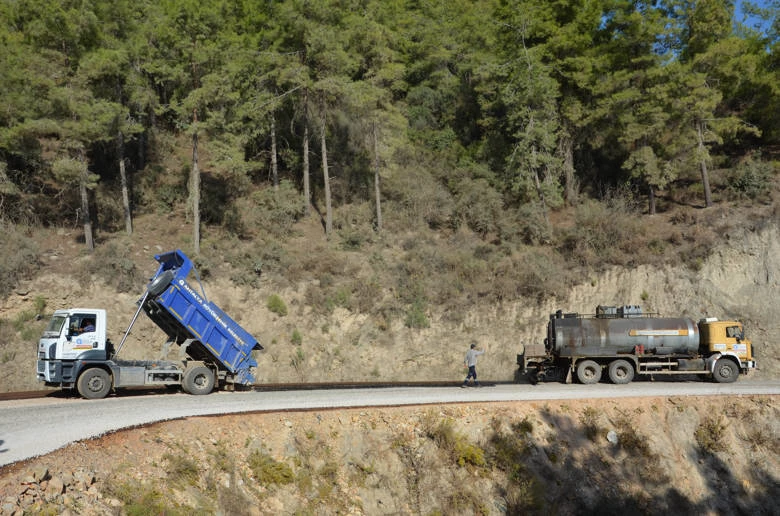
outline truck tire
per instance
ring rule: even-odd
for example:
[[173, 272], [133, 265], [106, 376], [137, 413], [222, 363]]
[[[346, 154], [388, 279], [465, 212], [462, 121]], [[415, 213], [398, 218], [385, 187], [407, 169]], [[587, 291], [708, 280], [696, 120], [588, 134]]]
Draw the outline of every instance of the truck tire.
[[740, 373], [739, 368], [735, 362], [728, 358], [720, 358], [715, 362], [715, 366], [713, 372], [713, 379], [718, 383], [731, 383], [736, 381]]
[[634, 366], [629, 361], [622, 359], [611, 361], [608, 368], [608, 374], [611, 382], [615, 384], [628, 384], [633, 380], [635, 373]]
[[212, 370], [204, 366], [198, 366], [186, 370], [183, 376], [182, 383], [182, 387], [185, 392], [195, 395], [203, 395], [208, 394], [213, 390], [215, 382], [215, 378]]
[[174, 278], [174, 273], [170, 270], [166, 270], [161, 274], [154, 278], [150, 283], [147, 288], [147, 290], [151, 296], [156, 296], [160, 294], [165, 291], [168, 286]]
[[104, 370], [97, 367], [93, 367], [83, 372], [80, 376], [77, 383], [77, 389], [80, 395], [87, 399], [101, 399], [107, 396], [111, 388], [111, 379], [109, 374]]
[[583, 384], [594, 384], [600, 381], [602, 374], [602, 369], [600, 364], [592, 360], [584, 360], [578, 363], [576, 371], [578, 380]]

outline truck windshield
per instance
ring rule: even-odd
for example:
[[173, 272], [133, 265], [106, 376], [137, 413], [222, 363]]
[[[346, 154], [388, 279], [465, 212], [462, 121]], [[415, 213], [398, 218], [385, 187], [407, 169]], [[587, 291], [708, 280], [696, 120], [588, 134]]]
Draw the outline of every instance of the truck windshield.
[[60, 335], [62, 328], [66, 321], [68, 317], [59, 315], [52, 316], [52, 318], [45, 330], [44, 329], [44, 334], [52, 334], [56, 336]]

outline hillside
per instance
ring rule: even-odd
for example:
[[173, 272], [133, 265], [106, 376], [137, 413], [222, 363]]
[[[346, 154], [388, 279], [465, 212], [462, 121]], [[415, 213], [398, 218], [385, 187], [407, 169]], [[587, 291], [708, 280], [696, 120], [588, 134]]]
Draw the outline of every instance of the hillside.
[[[382, 240], [358, 252], [329, 248], [313, 224], [302, 223], [287, 247], [301, 256], [318, 254], [339, 264], [337, 270], [315, 279], [303, 275], [297, 283], [270, 268], [251, 282], [235, 281], [237, 264], [228, 262], [235, 249], [215, 247], [205, 252], [209, 265], [202, 282], [207, 296], [256, 336], [266, 349], [257, 357], [261, 368], [256, 376], [260, 382], [402, 380], [457, 380], [462, 374], [462, 355], [472, 338], [490, 349], [478, 370], [485, 379], [511, 380], [516, 372], [515, 358], [525, 343], [542, 342], [548, 314], [558, 309], [592, 314], [598, 304], [641, 304], [645, 311], [699, 318], [706, 316], [742, 319], [759, 355], [757, 377], [777, 377], [780, 370], [778, 351], [773, 339], [780, 334], [780, 305], [776, 302], [780, 268], [780, 225], [770, 221], [749, 226], [739, 225], [723, 232], [707, 257], [695, 268], [660, 263], [590, 271], [562, 295], [498, 301], [467, 296], [424, 308], [427, 327], [410, 327], [404, 313], [381, 311], [381, 303], [393, 303], [400, 295], [393, 284], [375, 285], [373, 303], [364, 311], [359, 303], [330, 303], [326, 297], [337, 286], [379, 280], [367, 262], [380, 253], [386, 270], [407, 258], [400, 248]], [[109, 336], [118, 343], [131, 318], [146, 280], [156, 270], [153, 254], [180, 246], [167, 230], [152, 227], [153, 217], [142, 220], [136, 236], [105, 245], [114, 255], [98, 251], [92, 255], [83, 252], [74, 231], [38, 229], [35, 234], [41, 268], [0, 303], [0, 331], [4, 337], [0, 349], [0, 391], [39, 389], [34, 378], [36, 341], [51, 310], [72, 306], [106, 307], [109, 312]], [[162, 332], [142, 316], [134, 328], [122, 353], [125, 358], [157, 358], [164, 340]], [[139, 264], [130, 276], [135, 283], [119, 290], [117, 262]], [[268, 298], [277, 294], [288, 308], [285, 316], [268, 308]], [[41, 320], [35, 320], [41, 302], [45, 304]], [[446, 253], [450, 244], [443, 241], [439, 253]], [[444, 272], [440, 281], [449, 281]], [[494, 277], [497, 284], [506, 278]]]
[[776, 501], [780, 495], [780, 440], [780, 411], [775, 397], [714, 398], [682, 397], [588, 401], [522, 402], [201, 417], [155, 424], [72, 445], [51, 454], [0, 470], [0, 513], [73, 514], [224, 514], [228, 515], [357, 514], [467, 515], [532, 514], [768, 514], [776, 514]]

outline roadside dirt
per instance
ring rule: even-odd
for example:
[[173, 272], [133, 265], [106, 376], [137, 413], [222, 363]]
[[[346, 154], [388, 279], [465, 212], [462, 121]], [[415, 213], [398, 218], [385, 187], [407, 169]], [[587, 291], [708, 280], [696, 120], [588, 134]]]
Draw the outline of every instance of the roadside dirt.
[[150, 425], [71, 445], [53, 453], [0, 470], [0, 514], [248, 514], [494, 514], [573, 513], [774, 514], [780, 494], [780, 409], [775, 396], [734, 398], [671, 397], [607, 401], [523, 402], [277, 413], [190, 418]]

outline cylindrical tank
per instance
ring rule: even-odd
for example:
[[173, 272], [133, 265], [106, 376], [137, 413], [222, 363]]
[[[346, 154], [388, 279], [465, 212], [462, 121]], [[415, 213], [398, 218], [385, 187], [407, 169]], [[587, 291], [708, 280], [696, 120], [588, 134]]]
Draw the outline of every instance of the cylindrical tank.
[[677, 354], [693, 355], [697, 353], [699, 348], [699, 332], [697, 324], [690, 318], [667, 318], [638, 316], [618, 317], [594, 316], [580, 316], [576, 314], [564, 314], [560, 311], [550, 316], [548, 327], [547, 351], [553, 355], [562, 356], [578, 355], [583, 356], [611, 355], [621, 353], [633, 353], [640, 349], [643, 353], [660, 355]]

